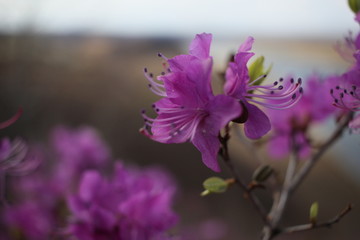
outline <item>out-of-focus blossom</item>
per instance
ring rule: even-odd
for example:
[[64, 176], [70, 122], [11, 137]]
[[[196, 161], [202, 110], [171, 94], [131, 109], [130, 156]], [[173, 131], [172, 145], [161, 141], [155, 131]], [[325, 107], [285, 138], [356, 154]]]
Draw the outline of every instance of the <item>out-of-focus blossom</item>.
[[40, 163], [40, 159], [33, 155], [34, 154], [29, 153], [29, 149], [26, 143], [21, 138], [17, 138], [12, 141], [8, 138], [4, 138], [0, 140], [0, 172], [8, 174], [13, 175], [25, 174], [35, 169]]
[[[246, 41], [240, 46], [233, 62], [230, 62], [225, 74], [226, 82], [224, 88], [225, 94], [233, 97], [239, 100], [244, 109], [243, 111], [243, 115], [238, 119], [240, 123], [244, 123], [244, 129], [246, 136], [252, 139], [257, 139], [263, 136], [272, 128], [269, 120], [265, 113], [256, 106], [254, 104], [260, 105], [267, 108], [278, 109], [286, 109], [294, 105], [300, 98], [302, 94], [301, 79], [295, 82], [293, 78], [287, 82], [283, 82], [282, 78], [270, 85], [258, 85], [257, 83], [267, 76], [262, 75], [257, 79], [250, 79], [247, 63], [254, 53], [250, 52], [254, 40], [252, 37], [248, 37]], [[265, 100], [275, 100], [273, 101], [264, 101]]]
[[334, 113], [336, 109], [332, 104], [333, 100], [329, 92], [336, 82], [338, 77], [332, 76], [322, 80], [318, 75], [314, 74], [307, 79], [305, 92], [297, 104], [291, 108], [279, 111], [270, 109], [266, 111], [271, 121], [273, 129], [272, 135], [269, 140], [268, 145], [269, 152], [273, 157], [278, 158], [285, 157], [291, 150], [294, 143], [301, 158], [309, 155], [311, 149], [309, 140], [307, 136], [307, 131], [311, 123], [321, 123]]
[[29, 240], [46, 240], [51, 239], [51, 236], [55, 234], [54, 229], [56, 225], [56, 217], [47, 207], [40, 204], [36, 201], [27, 201], [21, 204], [17, 204], [5, 209], [4, 214], [4, 220], [12, 234], [20, 234], [24, 236]]
[[212, 58], [209, 54], [212, 35], [203, 33], [196, 36], [190, 46], [190, 55], [179, 55], [169, 59], [160, 54], [166, 61], [169, 66], [169, 68], [154, 80], [153, 75], [145, 70], [145, 76], [150, 82], [149, 87], [156, 94], [164, 98], [156, 102], [153, 107], [158, 115], [155, 119], [148, 116], [143, 111], [143, 117], [145, 120], [145, 125], [140, 131], [153, 140], [164, 143], [179, 143], [191, 141], [202, 154], [202, 159], [205, 165], [215, 171], [221, 171], [216, 158], [220, 147], [220, 142], [218, 138], [219, 132], [227, 123], [241, 114], [241, 105], [236, 102], [233, 98], [223, 95], [214, 96], [211, 87]]
[[123, 168], [125, 167], [118, 163], [114, 175], [109, 179], [102, 177], [98, 172], [93, 170], [85, 172], [81, 178], [79, 190], [76, 194], [70, 196], [68, 200], [72, 216], [71, 223], [68, 228], [68, 232], [74, 235], [80, 239], [99, 240], [104, 239], [112, 239], [116, 240], [129, 239], [145, 240], [152, 239], [164, 239], [166, 231], [176, 223], [177, 217], [172, 210], [172, 201], [175, 190], [174, 186], [171, 180], [163, 171], [150, 169], [141, 171]]
[[95, 129], [88, 127], [82, 127], [78, 129], [70, 129], [59, 125], [52, 133], [52, 144], [58, 159], [56, 175], [59, 182], [62, 182], [64, 188], [69, 188], [75, 180], [75, 183], [83, 171], [90, 169], [103, 169], [108, 165], [110, 158], [110, 152], [107, 146], [96, 131]]

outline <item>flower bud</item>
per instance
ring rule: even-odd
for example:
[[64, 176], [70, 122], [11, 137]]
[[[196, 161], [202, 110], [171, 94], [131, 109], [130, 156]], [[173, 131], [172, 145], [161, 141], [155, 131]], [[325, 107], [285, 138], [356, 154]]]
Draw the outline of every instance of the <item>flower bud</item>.
[[201, 196], [205, 196], [210, 194], [211, 193], [222, 193], [226, 191], [230, 183], [232, 182], [228, 181], [227, 181], [219, 177], [210, 177], [203, 182], [203, 186], [205, 190], [201, 193]]
[[319, 208], [319, 206], [318, 202], [314, 202], [314, 204], [313, 202], [310, 208], [310, 212], [309, 217], [311, 224], [315, 225], [317, 221], [318, 212]]

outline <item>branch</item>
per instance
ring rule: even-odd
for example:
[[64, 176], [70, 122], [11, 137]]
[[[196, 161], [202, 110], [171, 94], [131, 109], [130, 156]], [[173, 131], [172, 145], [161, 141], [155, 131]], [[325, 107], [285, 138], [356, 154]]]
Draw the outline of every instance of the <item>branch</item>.
[[234, 165], [229, 155], [228, 148], [228, 140], [230, 139], [229, 130], [229, 125], [227, 125], [226, 128], [226, 132], [224, 137], [219, 136], [221, 144], [222, 147], [220, 153], [231, 173], [236, 182], [245, 193], [245, 197], [250, 200], [250, 201], [261, 217], [264, 223], [267, 225], [268, 223], [267, 213], [264, 207], [257, 197], [252, 193], [251, 189], [248, 188], [246, 184], [242, 181], [239, 175], [235, 169]]
[[306, 224], [289, 227], [279, 230], [278, 234], [287, 233], [291, 233], [305, 231], [314, 229], [327, 227], [328, 228], [333, 227], [331, 226], [337, 223], [346, 215], [352, 210], [353, 207], [350, 203], [346, 208], [342, 210], [339, 214], [332, 219], [328, 221], [316, 224]]
[[305, 163], [303, 167], [299, 170], [298, 174], [295, 175], [291, 184], [289, 187], [289, 192], [292, 193], [299, 185], [304, 179], [312, 168], [318, 161], [323, 154], [328, 150], [330, 146], [336, 142], [341, 136], [346, 128], [353, 117], [353, 112], [351, 112], [347, 114], [345, 119], [342, 124], [341, 123], [333, 134], [322, 146], [319, 150], [319, 151], [314, 154], [312, 158]]

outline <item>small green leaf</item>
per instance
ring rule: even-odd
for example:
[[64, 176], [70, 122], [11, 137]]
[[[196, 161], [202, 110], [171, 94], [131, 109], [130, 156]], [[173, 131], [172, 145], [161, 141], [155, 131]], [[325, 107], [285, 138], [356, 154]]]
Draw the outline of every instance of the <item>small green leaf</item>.
[[318, 202], [314, 202], [314, 204], [313, 202], [310, 208], [310, 214], [309, 219], [310, 217], [310, 221], [312, 224], [316, 224], [317, 220], [318, 212], [319, 210], [319, 206]]
[[[203, 186], [205, 189], [205, 191], [203, 193], [207, 190], [208, 191], [211, 193], [222, 193], [226, 191], [229, 184], [228, 182], [223, 179], [219, 177], [210, 177], [203, 182]], [[207, 192], [206, 196], [208, 194]]]
[[351, 9], [355, 14], [359, 12], [360, 8], [360, 0], [348, 0], [349, 7], [351, 8]]
[[[264, 70], [264, 63], [265, 59], [263, 56], [259, 56], [250, 66], [249, 69], [249, 73], [250, 81], [253, 81], [264, 75], [267, 75], [270, 71], [272, 67], [272, 65], [266, 70]], [[260, 85], [265, 79], [265, 77], [261, 78], [257, 81], [255, 83], [256, 85]]]
[[263, 182], [265, 181], [273, 174], [274, 170], [268, 165], [264, 165], [259, 167], [254, 171], [252, 178], [254, 181], [259, 182]]

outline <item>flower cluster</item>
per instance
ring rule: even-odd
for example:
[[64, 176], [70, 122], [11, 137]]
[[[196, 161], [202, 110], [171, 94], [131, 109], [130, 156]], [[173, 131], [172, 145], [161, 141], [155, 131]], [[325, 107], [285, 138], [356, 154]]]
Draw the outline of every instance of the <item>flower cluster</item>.
[[[351, 34], [345, 38], [345, 44], [339, 45], [338, 50], [339, 54], [346, 60], [352, 63], [352, 65], [347, 72], [343, 73], [339, 78], [337, 85], [332, 88], [330, 92], [334, 100], [333, 105], [341, 109], [346, 112], [358, 112], [360, 109], [360, 32], [355, 38]], [[358, 115], [349, 123], [349, 127], [356, 133], [360, 133], [360, 115]], [[360, 17], [359, 13], [355, 19], [359, 24]]]
[[[158, 55], [165, 60], [164, 67], [165, 71], [155, 79], [145, 68], [145, 75], [149, 82], [149, 87], [155, 94], [164, 97], [152, 105], [157, 114], [157, 118], [151, 118], [143, 112], [143, 117], [146, 125], [140, 130], [143, 134], [156, 141], [164, 143], [180, 143], [188, 141], [192, 142], [201, 153], [204, 164], [215, 171], [221, 171], [216, 158], [220, 148], [219, 134], [221, 129], [225, 127], [230, 121], [244, 123], [245, 133], [250, 139], [258, 139], [267, 133], [271, 128], [270, 121], [266, 115], [257, 105], [270, 108], [281, 109], [289, 108], [299, 100], [302, 94], [301, 80], [284, 82], [283, 78], [268, 85], [258, 85], [267, 75], [262, 75], [256, 79], [250, 79], [247, 63], [254, 53], [250, 52], [254, 40], [251, 36], [240, 46], [234, 60], [230, 62], [225, 74], [226, 82], [224, 86], [224, 95], [214, 96], [211, 86], [212, 65], [213, 61], [210, 55], [211, 34], [202, 33], [196, 36], [190, 46], [189, 54], [176, 56], [170, 59], [160, 54]], [[273, 103], [265, 102], [265, 100], [273, 99]]]
[[[311, 153], [310, 139], [307, 134], [310, 124], [319, 123], [323, 122], [335, 113], [336, 108], [332, 106], [333, 99], [329, 93], [330, 89], [334, 87], [338, 80], [338, 76], [331, 76], [324, 78], [321, 77], [317, 74], [312, 74], [306, 81], [305, 92], [300, 100], [294, 107], [280, 111], [273, 109], [267, 109], [266, 113], [269, 117], [271, 121], [273, 129], [272, 134], [268, 142], [268, 147], [270, 155], [276, 158], [280, 158], [285, 156], [296, 146], [300, 157], [306, 157]], [[315, 95], [312, 90], [317, 90]]]
[[177, 222], [177, 215], [172, 211], [173, 199], [176, 189], [173, 181], [167, 173], [157, 168], [150, 168], [142, 170], [124, 166], [121, 161], [117, 161], [114, 173], [109, 178], [102, 176], [112, 164], [110, 152], [107, 146], [94, 129], [87, 127], [74, 130], [63, 127], [58, 127], [53, 131], [51, 148], [55, 151], [50, 152], [41, 147], [29, 147], [31, 155], [40, 160], [42, 164], [35, 170], [25, 176], [11, 179], [9, 199], [12, 199], [6, 207], [1, 205], [0, 222], [0, 240], [17, 239], [44, 240], [60, 237], [67, 239], [91, 240], [108, 239], [120, 240], [125, 239], [168, 239], [167, 231]]

